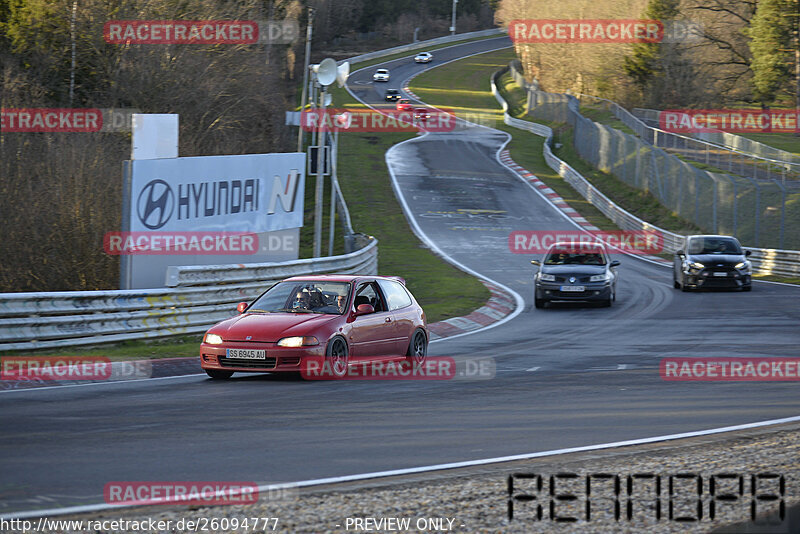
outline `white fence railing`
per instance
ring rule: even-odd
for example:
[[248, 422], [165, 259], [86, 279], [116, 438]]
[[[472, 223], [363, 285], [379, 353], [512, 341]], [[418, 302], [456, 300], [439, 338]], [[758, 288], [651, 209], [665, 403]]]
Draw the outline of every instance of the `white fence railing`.
[[354, 252], [339, 256], [266, 264], [170, 267], [167, 275], [169, 288], [137, 290], [16, 293], [0, 294], [0, 351], [63, 347], [196, 333], [202, 332], [215, 323], [235, 315], [236, 303], [252, 299], [275, 283], [290, 276], [328, 273], [355, 274], [377, 274], [378, 247], [376, 239], [365, 236], [366, 246]]
[[[665, 252], [673, 253], [683, 245], [685, 237], [650, 224], [618, 206], [569, 165], [552, 153], [551, 146], [553, 133], [550, 127], [540, 124], [512, 117], [507, 113], [508, 105], [497, 89], [497, 79], [510, 70], [508, 66], [493, 73], [491, 80], [491, 91], [504, 110], [504, 122], [508, 125], [528, 131], [545, 138], [543, 153], [546, 163], [588, 201], [623, 230], [647, 230], [658, 232], [663, 238]], [[796, 277], [800, 275], [800, 251], [792, 251], [773, 249], [763, 249], [744, 247], [752, 252], [750, 258], [755, 272], [761, 274], [771, 274]]]

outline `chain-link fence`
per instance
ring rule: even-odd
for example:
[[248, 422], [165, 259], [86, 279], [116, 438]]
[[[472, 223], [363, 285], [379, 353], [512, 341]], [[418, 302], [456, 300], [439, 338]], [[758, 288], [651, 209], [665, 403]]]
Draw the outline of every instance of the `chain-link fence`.
[[[612, 101], [588, 95], [578, 95], [582, 106], [603, 108], [608, 111], [648, 143], [706, 166], [714, 172], [719, 171], [748, 177], [763, 181], [780, 180], [783, 186], [800, 189], [800, 164], [781, 157], [780, 153], [787, 155], [788, 153], [774, 149], [775, 153], [766, 154], [767, 146], [760, 143], [752, 142], [740, 136], [718, 132], [717, 137], [710, 134], [697, 134], [693, 137], [666, 131], [659, 128], [659, 112], [654, 110], [641, 110], [635, 115]], [[761, 155], [733, 146], [726, 146], [725, 142], [746, 145], [748, 149], [759, 150], [766, 155]]]
[[580, 157], [600, 170], [610, 173], [629, 185], [651, 193], [666, 207], [710, 233], [734, 235], [746, 246], [786, 249], [800, 249], [800, 233], [796, 230], [800, 221], [800, 188], [786, 180], [747, 177], [703, 170], [684, 161], [670, 151], [692, 150], [691, 145], [666, 147], [670, 152], [659, 147], [674, 141], [665, 139], [659, 141], [653, 130], [639, 121], [643, 139], [591, 120], [579, 113], [580, 103], [574, 96], [528, 90], [528, 113], [535, 119], [569, 124], [574, 128], [573, 142]]
[[[693, 133], [691, 137], [735, 151], [758, 158], [794, 164], [800, 164], [800, 156], [733, 133], [721, 131]], [[632, 108], [631, 114], [649, 126], [657, 129], [660, 125], [661, 111], [643, 108]]]

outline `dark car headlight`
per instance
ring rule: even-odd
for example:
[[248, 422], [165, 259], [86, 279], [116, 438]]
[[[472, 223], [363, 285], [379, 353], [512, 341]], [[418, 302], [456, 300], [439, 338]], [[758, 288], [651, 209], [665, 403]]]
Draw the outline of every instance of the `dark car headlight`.
[[541, 281], [555, 282], [555, 276], [550, 274], [540, 273], [539, 277]]
[[592, 275], [589, 280], [591, 282], [600, 282], [607, 281], [609, 278], [607, 274], [600, 274], [596, 275]]
[[742, 271], [746, 274], [750, 274], [751, 272], [751, 262], [747, 260], [735, 264], [735, 268], [738, 270]]

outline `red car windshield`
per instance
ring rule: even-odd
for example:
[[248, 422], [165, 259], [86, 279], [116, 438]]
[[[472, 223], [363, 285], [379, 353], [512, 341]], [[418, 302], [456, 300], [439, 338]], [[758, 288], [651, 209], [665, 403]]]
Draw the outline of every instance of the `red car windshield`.
[[285, 281], [277, 284], [259, 297], [246, 311], [256, 313], [298, 313], [343, 314], [349, 300], [351, 285], [345, 282], [311, 281]]

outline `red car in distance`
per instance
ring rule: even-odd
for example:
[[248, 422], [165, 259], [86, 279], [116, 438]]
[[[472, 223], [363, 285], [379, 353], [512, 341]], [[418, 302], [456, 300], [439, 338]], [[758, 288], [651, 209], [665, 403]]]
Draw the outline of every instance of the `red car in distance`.
[[413, 111], [414, 107], [410, 100], [406, 99], [402, 99], [397, 102], [396, 107], [397, 111]]
[[238, 305], [239, 315], [218, 323], [207, 331], [200, 348], [201, 366], [212, 379], [228, 379], [236, 372], [289, 372], [302, 373], [309, 360], [324, 362], [333, 379], [346, 376], [349, 365], [362, 364], [366, 361], [408, 361], [415, 365], [424, 363], [427, 353], [428, 335], [425, 314], [400, 277], [342, 275], [294, 276], [274, 285], [249, 305], [243, 302]]

